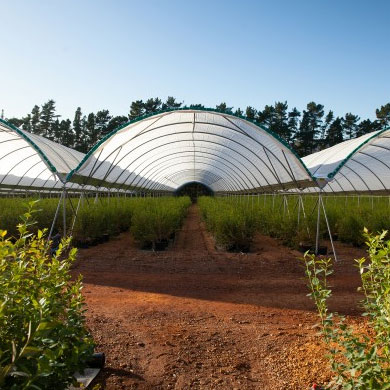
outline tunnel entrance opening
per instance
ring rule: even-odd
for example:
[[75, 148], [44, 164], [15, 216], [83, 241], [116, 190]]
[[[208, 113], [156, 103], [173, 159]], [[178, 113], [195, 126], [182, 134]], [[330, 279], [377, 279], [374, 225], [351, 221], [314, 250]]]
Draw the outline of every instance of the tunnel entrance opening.
[[212, 190], [208, 187], [201, 183], [197, 182], [189, 182], [178, 188], [175, 192], [176, 196], [189, 196], [191, 199], [192, 203], [196, 203], [199, 196], [213, 196], [214, 194]]

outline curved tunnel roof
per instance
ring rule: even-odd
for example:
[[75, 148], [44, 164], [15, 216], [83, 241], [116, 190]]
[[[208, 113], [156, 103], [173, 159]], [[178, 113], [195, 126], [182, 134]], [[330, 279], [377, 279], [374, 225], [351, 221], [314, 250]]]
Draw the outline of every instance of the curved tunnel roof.
[[[0, 186], [1, 190], [18, 188], [32, 190], [61, 190], [64, 185], [71, 190], [80, 190], [81, 186], [76, 183], [66, 183], [66, 177], [71, 170], [77, 167], [86, 154], [84, 154], [49, 140], [44, 137], [24, 131], [5, 121], [0, 118]], [[94, 190], [91, 186], [82, 190]]]
[[281, 139], [264, 127], [255, 124], [243, 118], [210, 110], [183, 109], [159, 113], [132, 121], [109, 134], [96, 145], [69, 174], [67, 179], [78, 183], [130, 190], [163, 191], [173, 191], [188, 182], [201, 182], [216, 192], [239, 192], [284, 190], [290, 188], [302, 188], [315, 185], [310, 173], [295, 152]]
[[381, 130], [369, 133], [355, 139], [348, 140], [329, 148], [305, 157], [302, 159], [314, 177], [327, 183], [323, 189], [326, 192], [344, 192], [357, 193], [361, 192], [378, 193], [390, 193], [390, 129]]

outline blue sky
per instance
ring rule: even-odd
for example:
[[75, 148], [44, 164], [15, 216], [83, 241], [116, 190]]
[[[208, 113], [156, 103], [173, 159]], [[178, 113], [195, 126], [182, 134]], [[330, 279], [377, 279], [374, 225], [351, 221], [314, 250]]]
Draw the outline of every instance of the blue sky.
[[164, 98], [171, 95], [186, 103], [200, 103], [212, 107], [224, 100], [231, 106], [245, 108], [248, 104], [260, 109], [277, 101], [288, 101], [290, 108], [295, 106], [301, 111], [308, 102], [313, 100], [340, 115], [350, 112], [366, 117], [375, 118], [375, 108], [390, 101], [390, 24], [388, 20], [390, 12], [390, 1], [309, 0], [281, 1], [173, 1], [166, 0], [132, 1], [108, 0], [58, 1], [0, 0], [1, 23], [0, 108], [4, 108], [6, 117], [20, 116], [30, 112], [34, 104], [42, 104], [50, 98], [56, 100], [58, 112], [65, 117], [72, 117], [77, 105], [86, 113], [106, 108], [116, 115], [128, 113], [129, 105], [132, 100], [158, 96]]

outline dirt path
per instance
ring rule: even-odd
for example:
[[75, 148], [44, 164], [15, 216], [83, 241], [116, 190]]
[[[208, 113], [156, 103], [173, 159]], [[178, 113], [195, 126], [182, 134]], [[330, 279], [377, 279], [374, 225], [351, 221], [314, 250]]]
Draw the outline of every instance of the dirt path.
[[[284, 247], [271, 238], [258, 235], [254, 247], [256, 252], [244, 255], [215, 252], [212, 241], [200, 220], [197, 208], [193, 205], [171, 251], [156, 253], [136, 249], [129, 234], [124, 234], [103, 245], [80, 251], [80, 260], [74, 272], [84, 274], [85, 289], [84, 294], [88, 306], [87, 321], [97, 344], [97, 350], [107, 354], [107, 367], [97, 378], [103, 389], [221, 389], [225, 390], [264, 389], [307, 389], [312, 381], [323, 382], [329, 378], [327, 363], [323, 356], [324, 348], [313, 327], [317, 320], [312, 303], [308, 298], [301, 264], [297, 259], [301, 254]], [[337, 265], [336, 274], [332, 281], [335, 287], [335, 297], [331, 308], [345, 313], [356, 314], [358, 275], [350, 260], [346, 260]], [[351, 254], [354, 250], [346, 248], [343, 252]]]
[[206, 242], [204, 229], [201, 225], [201, 220], [199, 216], [199, 211], [198, 206], [194, 204], [190, 206], [186, 220], [185, 219], [182, 229], [178, 233], [175, 241], [174, 248], [175, 251], [180, 252], [186, 251], [187, 252], [195, 251], [202, 252], [207, 252], [208, 248]]

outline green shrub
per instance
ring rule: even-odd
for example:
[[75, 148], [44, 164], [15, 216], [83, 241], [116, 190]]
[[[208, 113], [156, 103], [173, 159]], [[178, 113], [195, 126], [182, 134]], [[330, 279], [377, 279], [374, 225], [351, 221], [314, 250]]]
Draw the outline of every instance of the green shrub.
[[191, 202], [189, 197], [168, 197], [164, 198], [147, 198], [139, 199], [134, 204], [131, 227], [131, 232], [136, 241], [142, 246], [150, 245], [154, 248], [156, 243], [168, 240], [181, 226], [186, 213]]
[[82, 369], [86, 360], [90, 357], [93, 351], [93, 343], [85, 327], [83, 299], [81, 293], [82, 285], [80, 277], [75, 281], [71, 281], [70, 268], [75, 259], [76, 249], [70, 249], [67, 255], [70, 239], [64, 240], [53, 257], [48, 257], [47, 242], [44, 231], [38, 230], [36, 235], [29, 232], [32, 226], [30, 222], [35, 202], [31, 202], [28, 209], [17, 228], [19, 235], [15, 243], [11, 242], [4, 230], [0, 230], [0, 388], [16, 390], [27, 389], [58, 390], [65, 389], [73, 380], [73, 373], [77, 370]]
[[390, 389], [390, 249], [390, 241], [383, 241], [387, 232], [377, 235], [369, 235], [365, 229], [364, 237], [367, 241], [369, 260], [363, 258], [356, 261], [360, 272], [362, 285], [360, 289], [365, 296], [361, 303], [364, 310], [363, 315], [367, 320], [370, 329], [368, 334], [359, 332], [359, 330], [348, 324], [345, 317], [333, 315], [328, 309], [327, 302], [331, 295], [328, 278], [333, 273], [331, 259], [321, 259], [311, 255], [305, 254], [306, 276], [309, 283], [310, 295], [316, 305], [321, 322], [322, 332], [326, 343], [329, 347], [329, 357], [336, 377], [328, 387], [346, 390], [353, 389], [373, 389], [381, 390]]
[[234, 204], [230, 199], [218, 198], [200, 197], [198, 201], [199, 206], [207, 227], [214, 237], [217, 245], [227, 250], [236, 251], [248, 251], [256, 230], [256, 219], [253, 213], [248, 210], [247, 205], [242, 205], [238, 203]]
[[343, 217], [345, 218], [340, 219], [338, 223], [338, 229], [339, 237], [340, 241], [344, 242], [351, 243], [356, 246], [361, 246], [364, 242], [364, 237], [362, 233], [363, 231], [364, 223], [358, 215], [347, 215]]

